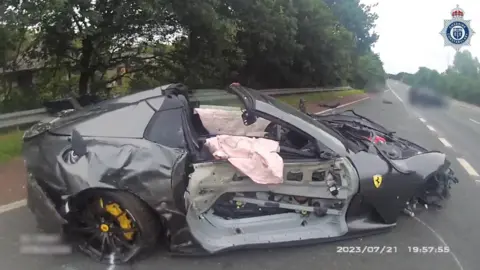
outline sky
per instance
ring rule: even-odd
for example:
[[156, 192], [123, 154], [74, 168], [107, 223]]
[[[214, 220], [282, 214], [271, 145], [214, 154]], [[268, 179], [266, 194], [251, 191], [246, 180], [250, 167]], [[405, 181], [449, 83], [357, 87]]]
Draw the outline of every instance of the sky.
[[419, 67], [423, 66], [443, 72], [449, 64], [452, 64], [455, 51], [452, 47], [444, 47], [443, 38], [440, 34], [445, 19], [451, 19], [450, 11], [458, 5], [465, 11], [464, 20], [471, 20], [470, 26], [476, 33], [471, 38], [470, 45], [461, 50], [468, 50], [476, 57], [480, 58], [480, 0], [361, 0], [362, 3], [369, 4], [379, 3], [373, 10], [379, 15], [375, 31], [381, 36], [373, 48], [376, 53], [379, 53], [387, 73], [395, 74], [402, 71], [411, 73], [415, 73]]

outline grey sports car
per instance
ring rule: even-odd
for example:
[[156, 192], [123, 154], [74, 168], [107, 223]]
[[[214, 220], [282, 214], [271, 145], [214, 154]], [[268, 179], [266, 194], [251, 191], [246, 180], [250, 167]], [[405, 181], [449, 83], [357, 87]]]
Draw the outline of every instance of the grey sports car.
[[[112, 264], [127, 262], [144, 252], [163, 246], [172, 254], [211, 254], [238, 248], [289, 245], [300, 243], [333, 241], [383, 232], [394, 227], [401, 212], [414, 216], [414, 205], [439, 206], [441, 200], [448, 197], [451, 184], [457, 182], [444, 153], [427, 150], [416, 144], [401, 138], [380, 125], [352, 111], [321, 116], [308, 114], [252, 89], [234, 83], [224, 90], [190, 90], [182, 84], [173, 84], [109, 100], [42, 121], [25, 132], [23, 153], [28, 174], [28, 206], [35, 216], [40, 227], [48, 232], [59, 232], [80, 251], [99, 261]], [[276, 152], [283, 164], [281, 183], [259, 183], [227, 159], [220, 159], [205, 146], [207, 141], [220, 135], [232, 135], [252, 140], [260, 138], [277, 143], [279, 147]]]

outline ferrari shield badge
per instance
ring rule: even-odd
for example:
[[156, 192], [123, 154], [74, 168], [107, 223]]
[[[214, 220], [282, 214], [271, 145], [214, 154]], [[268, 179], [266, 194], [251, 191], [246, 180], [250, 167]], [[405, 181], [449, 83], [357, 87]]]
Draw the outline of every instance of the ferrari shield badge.
[[465, 20], [464, 17], [465, 12], [458, 6], [452, 10], [451, 13], [452, 18], [448, 20], [444, 20], [444, 25], [443, 29], [440, 33], [444, 39], [444, 46], [450, 46], [458, 51], [464, 46], [469, 46], [472, 35], [476, 33], [470, 28], [470, 20]]
[[378, 188], [381, 186], [383, 179], [382, 175], [374, 175], [373, 178], [373, 182], [375, 187]]

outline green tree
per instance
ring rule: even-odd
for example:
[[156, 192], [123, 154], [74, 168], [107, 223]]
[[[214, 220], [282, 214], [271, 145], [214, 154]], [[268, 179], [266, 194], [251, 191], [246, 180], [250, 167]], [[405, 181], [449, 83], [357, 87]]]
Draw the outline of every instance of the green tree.
[[324, 0], [332, 10], [334, 15], [338, 18], [340, 24], [353, 33], [354, 43], [356, 46], [357, 50], [360, 55], [370, 52], [371, 48], [379, 39], [379, 35], [374, 31], [375, 23], [379, 16], [371, 10], [379, 4], [366, 5], [360, 3], [360, 0]]
[[[61, 69], [69, 69], [79, 72], [78, 88], [80, 95], [86, 94], [90, 89], [93, 93], [97, 88], [117, 79], [115, 74], [111, 75], [106, 72], [120, 65], [127, 65], [127, 74], [139, 71], [154, 62], [151, 60], [159, 56], [146, 53], [146, 48], [168, 39], [169, 35], [175, 32], [175, 25], [171, 14], [166, 8], [165, 2], [140, 0], [129, 1], [111, 0], [99, 0], [95, 1], [85, 0], [57, 1], [51, 0], [23, 0], [23, 8], [27, 10], [31, 25], [38, 25], [38, 45], [32, 53], [32, 57], [39, 57], [51, 66]], [[94, 87], [90, 87], [96, 77], [97, 71], [100, 75], [99, 80]]]
[[352, 34], [343, 27], [339, 23], [326, 4], [321, 1], [309, 0], [295, 1], [298, 12], [297, 17], [299, 27], [297, 38], [302, 47], [302, 51], [297, 54], [294, 65], [293, 71], [300, 85], [306, 86], [323, 85], [338, 85], [346, 83], [350, 78], [350, 73], [352, 66], [351, 60], [353, 51]]
[[26, 71], [21, 74], [19, 72], [26, 69], [34, 63], [25, 57], [27, 52], [31, 45], [34, 33], [28, 28], [30, 26], [23, 16], [16, 16], [22, 12], [21, 2], [9, 0], [0, 3], [0, 13], [4, 15], [0, 17], [0, 60], [0, 112], [13, 110], [18, 107], [25, 108], [30, 108], [38, 106], [38, 99], [35, 91], [28, 91], [31, 87], [28, 76], [23, 79], [19, 79], [19, 75], [29, 75]]
[[473, 58], [472, 54], [468, 51], [467, 50], [465, 51], [456, 53], [454, 59], [453, 66], [453, 70], [463, 75], [467, 76], [471, 78], [475, 78], [479, 76], [479, 72], [480, 64], [477, 58]]
[[[21, 9], [13, 9], [10, 16], [5, 21], [12, 23], [19, 21], [35, 32], [32, 49], [28, 49], [30, 59], [41, 60], [49, 69], [40, 73], [42, 86], [41, 97], [54, 98], [75, 90], [82, 95], [89, 92], [93, 93], [124, 75], [125, 83], [116, 89], [135, 91], [165, 83], [182, 82], [192, 87], [221, 87], [233, 81], [259, 88], [285, 87], [334, 86], [349, 84], [356, 87], [374, 89], [381, 89], [386, 77], [380, 57], [372, 52], [371, 48], [379, 38], [374, 31], [375, 22], [378, 17], [372, 10], [373, 6], [362, 5], [358, 0], [335, 1], [331, 0], [160, 0], [155, 1], [143, 0], [124, 1], [116, 0], [22, 0], [9, 0], [3, 7], [21, 5]], [[127, 73], [120, 75], [114, 70], [121, 64], [127, 65]]]
[[370, 90], [376, 91], [384, 88], [386, 75], [383, 68], [383, 64], [380, 59], [380, 57], [372, 52], [372, 46], [379, 40], [379, 35], [374, 31], [375, 23], [379, 16], [373, 10], [378, 4], [369, 5], [361, 4], [359, 0], [324, 0], [331, 9], [333, 13], [338, 19], [340, 24], [352, 33], [353, 37], [353, 43], [356, 53], [352, 55], [352, 73], [350, 82], [357, 88], [366, 88]]
[[383, 64], [378, 54], [370, 53], [365, 54], [359, 57], [355, 80], [355, 85], [361, 88], [364, 88], [371, 91], [379, 91], [384, 89], [386, 80], [386, 74], [383, 68]]
[[236, 38], [238, 27], [234, 12], [227, 2], [220, 0], [207, 0], [203, 1], [191, 0], [171, 0], [170, 6], [180, 30], [177, 37], [173, 43], [170, 55], [171, 64], [170, 68], [173, 69], [173, 77], [176, 81], [180, 81], [185, 83], [192, 87], [207, 86], [222, 86], [232, 77], [232, 73], [237, 70], [244, 64], [242, 51], [238, 48]]
[[422, 87], [429, 87], [434, 89], [438, 89], [440, 81], [440, 75], [438, 71], [429, 69], [425, 67], [420, 67], [418, 71], [416, 72], [415, 77], [415, 78], [412, 84], [413, 86]]
[[238, 47], [244, 54], [244, 64], [239, 71], [238, 80], [245, 84], [255, 87], [278, 87], [282, 85], [288, 86], [291, 82], [291, 69], [296, 53], [302, 48], [296, 39], [298, 28], [296, 15], [296, 11], [294, 7], [295, 2], [284, 0], [247, 0], [243, 1], [239, 0], [227, 0], [227, 2], [232, 9], [237, 23], [238, 29], [236, 37]]

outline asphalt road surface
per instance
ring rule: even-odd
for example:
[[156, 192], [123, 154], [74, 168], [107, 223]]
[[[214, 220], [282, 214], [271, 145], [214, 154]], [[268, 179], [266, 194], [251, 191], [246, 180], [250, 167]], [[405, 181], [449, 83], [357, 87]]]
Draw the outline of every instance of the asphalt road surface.
[[[476, 170], [480, 170], [480, 152], [477, 152], [480, 135], [480, 109], [468, 107], [458, 103], [452, 103], [449, 108], [433, 109], [414, 107], [408, 104], [408, 87], [395, 81], [389, 81], [390, 90], [353, 105], [356, 112], [373, 119], [396, 131], [400, 135], [413, 140], [433, 150], [445, 151], [452, 162], [452, 166], [461, 182], [453, 187], [452, 197], [442, 210], [432, 210], [418, 214], [415, 218], [405, 216], [400, 219], [396, 228], [390, 233], [365, 238], [327, 244], [266, 250], [253, 250], [233, 252], [217, 256], [198, 258], [171, 258], [161, 251], [131, 266], [106, 266], [93, 262], [79, 254], [59, 255], [25, 255], [20, 252], [20, 236], [37, 232], [32, 217], [26, 208], [20, 208], [0, 214], [0, 255], [1, 269], [66, 269], [70, 270], [85, 269], [143, 269], [208, 270], [227, 269], [231, 270], [244, 269], [315, 269], [342, 270], [346, 269], [363, 270], [475, 270], [480, 268], [480, 233], [476, 230], [480, 222], [480, 198], [476, 198], [480, 191], [480, 185], [475, 182], [480, 179]], [[391, 247], [392, 253], [355, 254], [337, 252], [344, 247], [369, 247]], [[438, 254], [421, 254], [412, 252], [416, 248], [440, 247], [449, 247], [450, 252]]]

